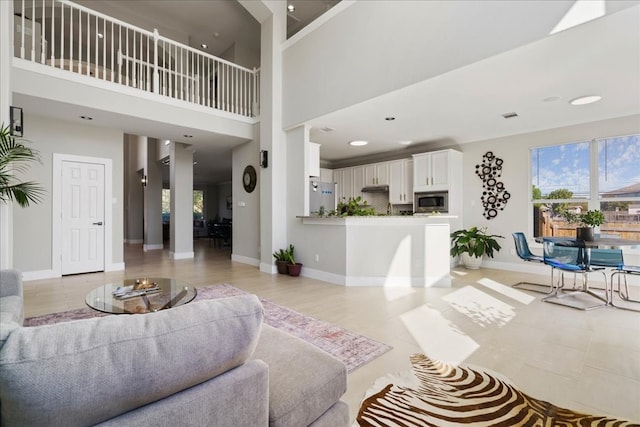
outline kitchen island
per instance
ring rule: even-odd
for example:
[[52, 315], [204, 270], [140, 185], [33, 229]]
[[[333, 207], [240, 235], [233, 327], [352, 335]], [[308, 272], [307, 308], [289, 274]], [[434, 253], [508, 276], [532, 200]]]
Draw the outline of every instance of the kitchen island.
[[450, 221], [458, 217], [445, 215], [432, 215], [428, 216], [363, 216], [341, 217], [298, 217], [302, 223], [301, 232], [296, 241], [296, 246], [304, 256], [303, 275], [338, 284], [349, 286], [424, 287], [447, 287], [451, 286], [449, 249], [450, 245]]

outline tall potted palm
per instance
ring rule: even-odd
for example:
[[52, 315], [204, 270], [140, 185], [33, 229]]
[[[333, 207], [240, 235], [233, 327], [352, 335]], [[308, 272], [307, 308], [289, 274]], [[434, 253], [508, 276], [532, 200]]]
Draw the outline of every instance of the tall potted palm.
[[45, 190], [38, 184], [32, 181], [20, 182], [17, 175], [27, 170], [31, 162], [39, 162], [39, 153], [35, 150], [23, 144], [22, 139], [17, 139], [11, 135], [9, 127], [2, 124], [0, 127], [0, 202], [16, 201], [20, 207], [27, 207], [31, 203], [37, 203], [41, 200]]

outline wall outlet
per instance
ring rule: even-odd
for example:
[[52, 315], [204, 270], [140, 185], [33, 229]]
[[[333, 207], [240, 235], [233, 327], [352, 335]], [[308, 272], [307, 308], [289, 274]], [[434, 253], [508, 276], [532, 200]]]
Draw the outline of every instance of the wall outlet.
[[319, 262], [320, 259], [319, 254], [315, 254], [315, 262]]

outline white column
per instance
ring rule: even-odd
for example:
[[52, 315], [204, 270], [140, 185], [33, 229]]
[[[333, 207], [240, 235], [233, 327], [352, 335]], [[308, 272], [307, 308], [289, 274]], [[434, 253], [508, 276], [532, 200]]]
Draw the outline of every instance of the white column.
[[193, 245], [193, 152], [184, 144], [172, 141], [170, 151], [170, 185], [171, 197], [170, 208], [171, 212], [170, 229], [170, 256], [174, 259], [194, 258]]
[[[9, 122], [9, 108], [12, 103], [12, 93], [10, 85], [10, 76], [13, 53], [13, 2], [9, 1], [0, 1], [0, 123], [7, 125]], [[5, 269], [13, 267], [13, 234], [12, 203], [0, 203], [0, 269]]]
[[286, 40], [286, 2], [265, 2], [272, 14], [261, 22], [261, 68], [260, 149], [268, 151], [269, 163], [268, 168], [260, 168], [260, 271], [276, 273], [272, 255], [274, 251], [287, 246], [287, 221], [283, 220], [287, 217], [287, 162], [286, 137], [282, 123], [282, 88], [283, 80], [281, 44]]

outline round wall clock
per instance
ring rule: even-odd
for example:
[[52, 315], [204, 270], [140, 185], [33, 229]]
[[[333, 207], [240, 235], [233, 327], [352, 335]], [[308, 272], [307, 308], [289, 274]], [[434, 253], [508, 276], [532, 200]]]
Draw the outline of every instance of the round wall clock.
[[243, 178], [243, 185], [246, 192], [251, 193], [255, 189], [257, 180], [257, 176], [255, 168], [249, 164], [244, 170], [242, 180]]

